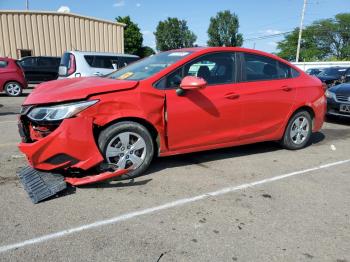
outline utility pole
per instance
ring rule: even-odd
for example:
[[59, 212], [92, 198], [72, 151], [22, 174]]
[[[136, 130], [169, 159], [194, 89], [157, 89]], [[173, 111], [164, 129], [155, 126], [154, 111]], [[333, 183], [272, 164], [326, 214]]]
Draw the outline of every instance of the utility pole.
[[26, 0], [26, 10], [29, 10], [29, 0]]
[[299, 32], [298, 42], [297, 49], [296, 58], [296, 62], [300, 61], [299, 60], [300, 50], [301, 40], [303, 27], [304, 13], [305, 15], [306, 4], [307, 0], [304, 0], [304, 2], [302, 12], [300, 25]]

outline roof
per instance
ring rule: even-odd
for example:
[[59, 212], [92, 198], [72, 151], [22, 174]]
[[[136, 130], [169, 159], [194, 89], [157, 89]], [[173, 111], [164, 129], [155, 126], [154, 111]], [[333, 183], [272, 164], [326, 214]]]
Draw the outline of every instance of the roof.
[[109, 56], [117, 56], [128, 57], [132, 57], [139, 58], [139, 56], [135, 55], [119, 53], [107, 52], [99, 52], [87, 51], [71, 50], [72, 51], [67, 50], [66, 52], [70, 52], [78, 54], [87, 55], [99, 55], [104, 56], [102, 55]]
[[0, 10], [0, 14], [27, 14], [54, 15], [67, 16], [81, 18], [95, 21], [117, 25], [125, 27], [127, 25], [126, 24], [115, 21], [110, 21], [96, 18], [87, 16], [84, 16], [72, 13], [67, 13], [51, 11], [41, 11], [23, 10]]

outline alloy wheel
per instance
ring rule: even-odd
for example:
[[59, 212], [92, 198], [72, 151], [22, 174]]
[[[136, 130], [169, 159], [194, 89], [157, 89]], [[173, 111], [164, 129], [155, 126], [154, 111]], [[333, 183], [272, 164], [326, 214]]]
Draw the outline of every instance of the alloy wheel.
[[309, 122], [307, 118], [303, 116], [299, 116], [301, 117], [297, 117], [292, 124], [290, 134], [291, 139], [293, 142], [295, 144], [299, 145], [303, 143], [307, 137], [309, 133], [310, 126]]
[[21, 91], [21, 86], [17, 83], [11, 82], [6, 85], [6, 89], [5, 91], [11, 96], [16, 96], [20, 95]]

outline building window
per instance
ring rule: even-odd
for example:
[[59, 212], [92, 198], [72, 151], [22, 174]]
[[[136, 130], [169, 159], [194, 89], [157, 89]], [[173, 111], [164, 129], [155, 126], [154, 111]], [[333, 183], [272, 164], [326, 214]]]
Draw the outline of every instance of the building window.
[[17, 54], [19, 58], [27, 57], [28, 56], [32, 56], [32, 50], [24, 49], [17, 49]]

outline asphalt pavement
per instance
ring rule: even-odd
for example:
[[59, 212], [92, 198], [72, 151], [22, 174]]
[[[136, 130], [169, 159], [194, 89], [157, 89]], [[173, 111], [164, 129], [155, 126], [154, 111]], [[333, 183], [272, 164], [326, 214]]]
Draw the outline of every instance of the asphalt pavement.
[[312, 144], [303, 150], [291, 151], [281, 149], [278, 144], [270, 142], [157, 159], [152, 164], [146, 175], [130, 181], [117, 181], [70, 189], [60, 195], [36, 205], [31, 203], [15, 173], [26, 164], [26, 160], [16, 147], [19, 140], [16, 121], [20, 106], [25, 97], [11, 98], [0, 94], [0, 261], [298, 261], [321, 261], [350, 262], [350, 120], [332, 119], [326, 122], [321, 132], [312, 135]]

